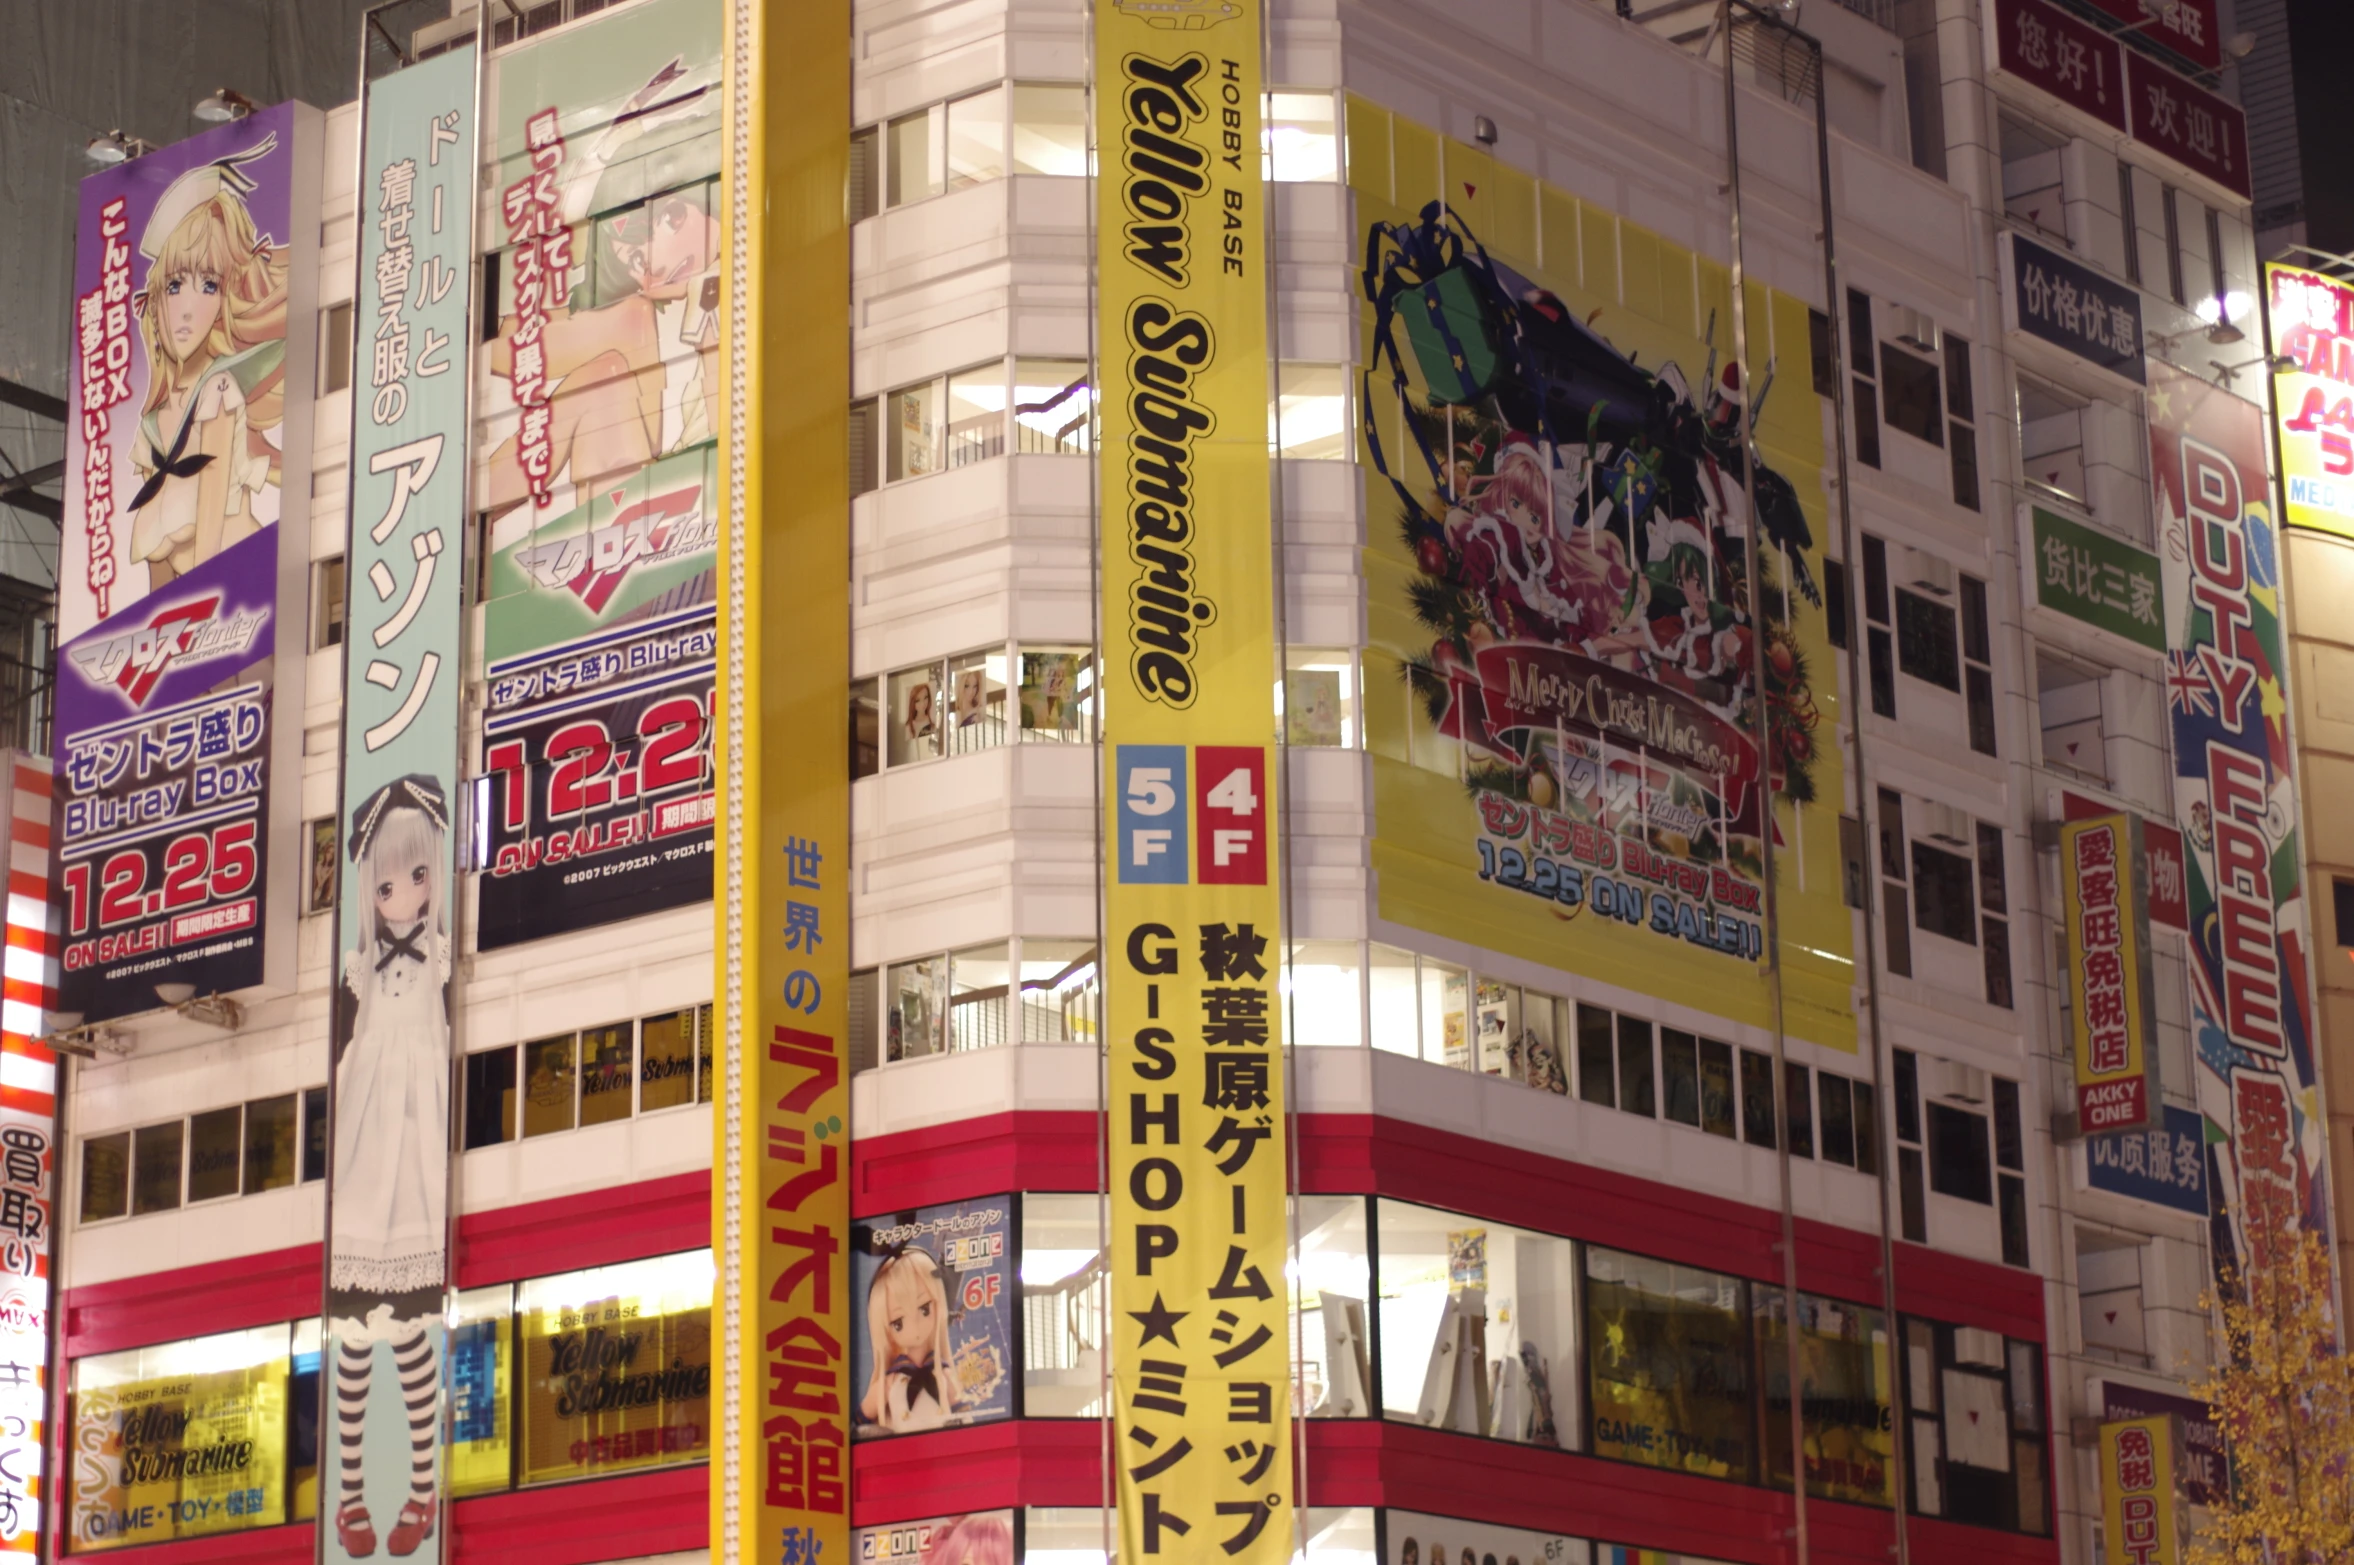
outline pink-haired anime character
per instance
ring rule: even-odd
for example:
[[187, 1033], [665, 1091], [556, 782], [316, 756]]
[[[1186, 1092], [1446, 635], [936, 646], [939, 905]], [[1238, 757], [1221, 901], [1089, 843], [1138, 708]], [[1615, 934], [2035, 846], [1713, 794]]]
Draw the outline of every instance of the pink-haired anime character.
[[961, 1517], [933, 1532], [919, 1565], [1013, 1565], [1013, 1542], [1010, 1522], [1003, 1516], [979, 1514]]
[[1489, 623], [1501, 639], [1538, 641], [1577, 648], [1612, 632], [1632, 577], [1617, 539], [1576, 528], [1566, 537], [1556, 531], [1553, 478], [1537, 446], [1524, 436], [1513, 436], [1499, 453], [1491, 474], [1478, 482], [1468, 506], [1449, 517], [1449, 531], [1462, 560], [1461, 580], [1480, 597]]

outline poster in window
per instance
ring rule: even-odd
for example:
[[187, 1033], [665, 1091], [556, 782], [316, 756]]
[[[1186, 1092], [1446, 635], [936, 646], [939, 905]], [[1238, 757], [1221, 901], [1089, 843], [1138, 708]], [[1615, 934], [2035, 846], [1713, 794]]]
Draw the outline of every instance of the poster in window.
[[1741, 1315], [1741, 1286], [1736, 1279], [1593, 1251], [1586, 1298], [1591, 1356], [1592, 1452], [1603, 1456], [1716, 1477], [1749, 1478], [1753, 1463], [1748, 1343]]
[[[1803, 1455], [1809, 1493], [1826, 1498], [1875, 1505], [1894, 1503], [1894, 1428], [1891, 1393], [1894, 1360], [1881, 1312], [1820, 1296], [1799, 1296], [1799, 1350]], [[1789, 1433], [1790, 1373], [1781, 1294], [1760, 1291], [1758, 1354], [1765, 1395], [1766, 1482], [1787, 1488], [1790, 1481]]]
[[859, 1528], [852, 1536], [855, 1565], [1014, 1565], [1015, 1513], [1009, 1509]]
[[1088, 658], [1081, 652], [1023, 652], [1021, 656], [1021, 725], [1026, 734], [1070, 740], [1082, 734], [1084, 714], [1083, 672]]
[[286, 1520], [289, 1352], [287, 1329], [279, 1327], [81, 1361], [75, 1366], [67, 1525], [68, 1549], [89, 1552], [279, 1525]]
[[1012, 1202], [1006, 1196], [930, 1207], [853, 1224], [851, 1245], [852, 1343], [851, 1388], [855, 1401], [854, 1437], [863, 1439], [999, 1420], [1013, 1416], [1012, 1312], [1019, 1283], [1012, 1266]]
[[1380, 1513], [1385, 1540], [1382, 1558], [1386, 1565], [1589, 1565], [1592, 1546], [1585, 1539], [1391, 1508]]
[[[602, 1278], [614, 1291], [594, 1297], [563, 1297], [565, 1278], [534, 1284], [558, 1296], [534, 1308], [528, 1286], [517, 1318], [523, 1375], [520, 1481], [525, 1484], [587, 1477], [708, 1459], [711, 1441], [711, 1312], [708, 1303], [687, 1304], [694, 1289], [672, 1286], [663, 1261], [608, 1269]], [[708, 1299], [708, 1270], [700, 1296]]]

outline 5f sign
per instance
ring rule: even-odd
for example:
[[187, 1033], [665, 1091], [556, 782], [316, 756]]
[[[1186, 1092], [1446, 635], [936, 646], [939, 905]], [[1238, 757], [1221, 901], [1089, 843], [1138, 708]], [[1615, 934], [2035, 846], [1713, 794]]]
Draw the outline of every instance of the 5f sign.
[[1118, 745], [1118, 879], [1126, 884], [1184, 884], [1189, 881], [1190, 849], [1186, 803], [1189, 798], [1187, 748], [1174, 745]]
[[[1117, 745], [1118, 878], [1125, 884], [1265, 885], [1269, 879], [1264, 747], [1216, 746]], [[1193, 867], [1198, 844], [1198, 873]]]

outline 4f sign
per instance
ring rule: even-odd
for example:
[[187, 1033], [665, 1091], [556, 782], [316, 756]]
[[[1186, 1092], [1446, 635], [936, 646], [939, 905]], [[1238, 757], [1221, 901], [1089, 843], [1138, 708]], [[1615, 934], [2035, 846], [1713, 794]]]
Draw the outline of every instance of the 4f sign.
[[1263, 747], [1229, 746], [1122, 745], [1117, 747], [1117, 878], [1126, 885], [1266, 885], [1268, 874], [1266, 753]]

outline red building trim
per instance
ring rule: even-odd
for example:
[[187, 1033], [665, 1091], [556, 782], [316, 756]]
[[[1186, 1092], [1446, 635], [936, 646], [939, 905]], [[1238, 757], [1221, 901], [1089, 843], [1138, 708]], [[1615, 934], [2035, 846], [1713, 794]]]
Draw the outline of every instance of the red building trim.
[[1029, 1190], [1091, 1192], [1099, 1186], [1099, 1119], [1093, 1113], [1066, 1111], [1014, 1111], [962, 1120], [853, 1142], [853, 1214], [866, 1218], [983, 1194]]
[[707, 1247], [711, 1242], [711, 1175], [707, 1169], [593, 1192], [465, 1214], [458, 1224], [456, 1286], [466, 1288], [550, 1275], [639, 1258]]
[[1014, 1505], [1101, 1507], [1106, 1503], [1102, 1482], [1103, 1426], [1095, 1420], [1059, 1419], [1010, 1422], [863, 1442], [853, 1449], [852, 1525], [860, 1527]]
[[67, 1361], [91, 1354], [283, 1322], [318, 1314], [323, 1300], [319, 1245], [309, 1244], [222, 1261], [71, 1288], [63, 1293], [62, 1353]]

